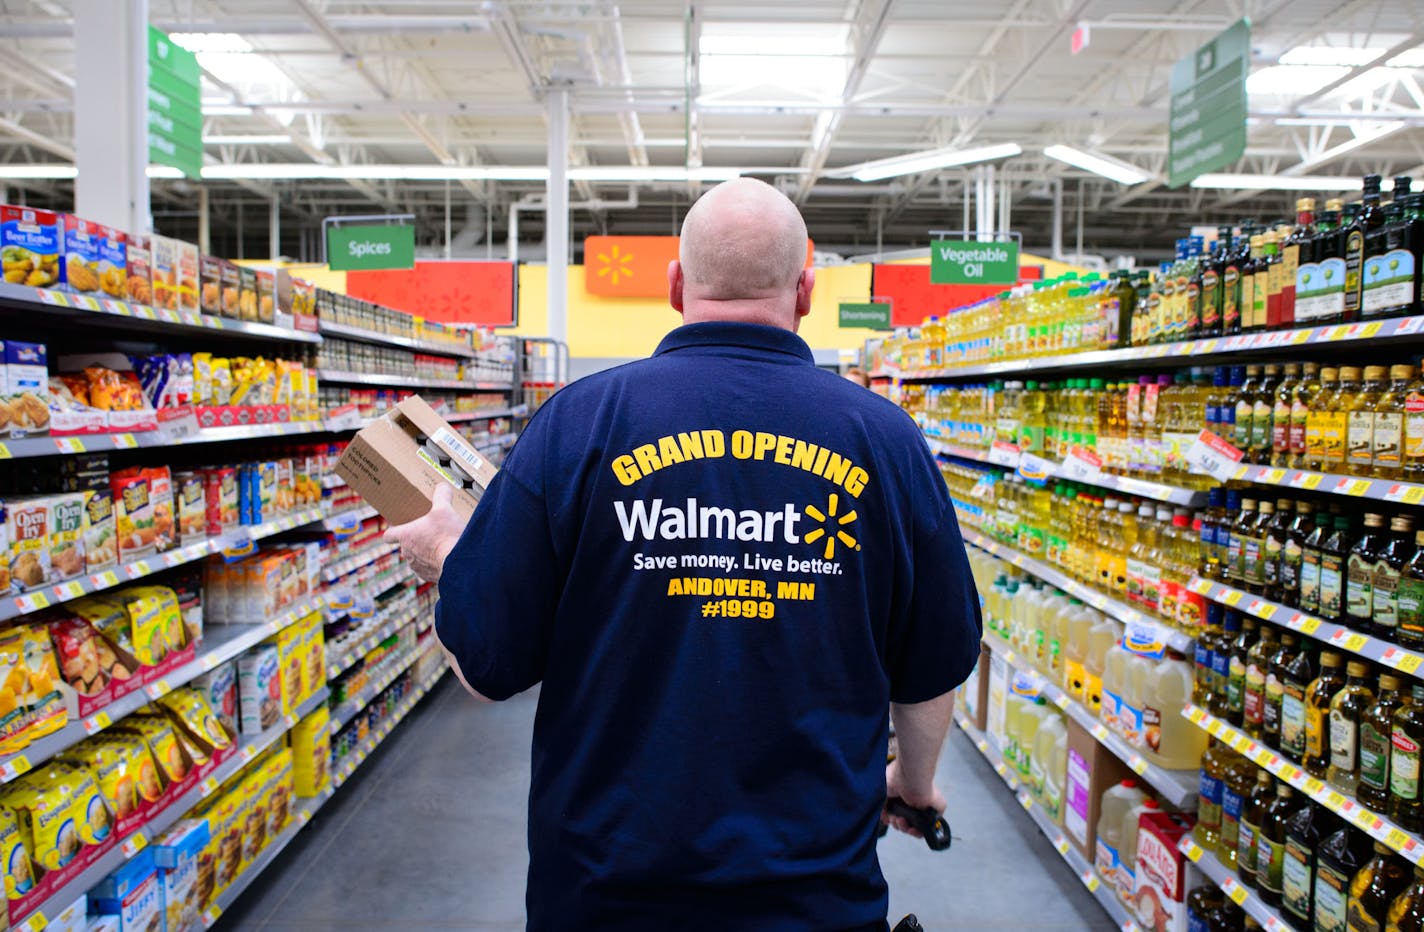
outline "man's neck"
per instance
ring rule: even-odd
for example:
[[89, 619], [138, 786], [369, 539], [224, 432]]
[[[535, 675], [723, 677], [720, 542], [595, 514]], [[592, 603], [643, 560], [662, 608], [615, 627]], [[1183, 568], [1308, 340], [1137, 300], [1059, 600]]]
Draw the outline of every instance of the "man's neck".
[[798, 319], [794, 313], [774, 307], [771, 302], [760, 299], [740, 299], [722, 300], [700, 299], [695, 302], [689, 302], [683, 311], [684, 324], [720, 322], [758, 324], [796, 332]]

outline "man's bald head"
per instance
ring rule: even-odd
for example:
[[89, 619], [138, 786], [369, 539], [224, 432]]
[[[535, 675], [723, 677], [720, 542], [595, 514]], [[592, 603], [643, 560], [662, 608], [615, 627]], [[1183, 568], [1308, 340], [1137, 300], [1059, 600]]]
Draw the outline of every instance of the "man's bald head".
[[[805, 224], [795, 205], [774, 187], [755, 179], [739, 178], [717, 185], [701, 197], [688, 211], [681, 230], [678, 268], [672, 269], [673, 305], [690, 319], [737, 319], [792, 327], [809, 309], [809, 295], [813, 277], [805, 268], [808, 238]], [[682, 308], [683, 295], [690, 309]]]

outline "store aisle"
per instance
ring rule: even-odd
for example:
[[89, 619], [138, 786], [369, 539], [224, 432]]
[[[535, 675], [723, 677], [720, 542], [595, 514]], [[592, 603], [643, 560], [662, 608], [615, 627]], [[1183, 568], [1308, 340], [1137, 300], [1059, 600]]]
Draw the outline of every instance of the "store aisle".
[[[335, 932], [339, 930], [411, 929], [426, 932], [523, 929], [528, 743], [536, 700], [528, 695], [494, 707], [473, 703], [448, 676], [341, 790], [216, 927], [221, 932]], [[1114, 926], [1020, 809], [1016, 800], [957, 727], [941, 758], [941, 782], [951, 800], [952, 851], [935, 855], [920, 842], [894, 833], [880, 844], [881, 859], [891, 887], [892, 915], [915, 911], [929, 932], [948, 929], [1107, 930]]]

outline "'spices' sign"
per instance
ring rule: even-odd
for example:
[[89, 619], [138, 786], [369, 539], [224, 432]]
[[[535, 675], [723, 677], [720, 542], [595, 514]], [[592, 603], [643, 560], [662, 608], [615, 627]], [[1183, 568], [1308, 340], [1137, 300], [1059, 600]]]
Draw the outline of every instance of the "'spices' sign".
[[414, 227], [399, 225], [376, 225], [354, 226], [333, 226], [328, 229], [327, 255], [330, 268], [342, 271], [392, 269], [409, 269], [414, 267]]
[[931, 269], [930, 280], [932, 284], [966, 284], [1013, 285], [1019, 280], [1019, 245], [1014, 242], [985, 242], [950, 240], [936, 240], [931, 243]]

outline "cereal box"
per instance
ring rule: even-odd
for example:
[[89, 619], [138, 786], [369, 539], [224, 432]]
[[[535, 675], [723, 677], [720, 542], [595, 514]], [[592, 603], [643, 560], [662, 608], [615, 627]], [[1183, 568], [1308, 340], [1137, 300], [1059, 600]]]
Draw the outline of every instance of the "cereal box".
[[58, 283], [60, 254], [62, 250], [62, 236], [59, 215], [54, 212], [4, 204], [0, 209], [0, 265], [7, 283], [39, 287], [49, 287]]
[[126, 299], [139, 304], [148, 305], [155, 304], [153, 299], [150, 237], [130, 234], [126, 246], [127, 279], [126, 284]]
[[200, 270], [200, 305], [203, 312], [210, 315], [222, 315], [222, 287], [223, 263], [221, 259], [204, 254], [200, 256], [199, 264]]
[[0, 413], [14, 436], [26, 436], [47, 433], [50, 425], [49, 390], [49, 377], [47, 363], [47, 350], [44, 344], [7, 340], [4, 345], [5, 373], [5, 410]]
[[242, 734], [258, 734], [274, 726], [280, 719], [283, 710], [282, 681], [278, 651], [271, 644], [263, 644], [243, 655], [238, 661], [240, 712], [240, 730]]
[[177, 241], [164, 237], [155, 235], [150, 238], [151, 250], [151, 266], [153, 290], [153, 306], [176, 311], [179, 305], [179, 262]]
[[239, 730], [239, 701], [236, 662], [228, 662], [200, 676], [193, 681], [193, 686], [203, 695], [226, 730], [231, 734], [237, 734]]
[[77, 577], [84, 574], [86, 570], [84, 547], [85, 493], [65, 493], [51, 497], [49, 542], [51, 573], [50, 582], [57, 582]]
[[241, 276], [239, 266], [229, 261], [223, 259], [221, 270], [221, 281], [222, 285], [221, 300], [221, 310], [222, 316], [230, 318], [240, 318]]
[[7, 504], [11, 575], [13, 584], [21, 591], [36, 589], [45, 586], [51, 577], [50, 550], [50, 499], [46, 497], [24, 499], [13, 499]]
[[277, 646], [282, 679], [283, 714], [292, 714], [307, 694], [303, 648], [304, 646], [302, 624], [296, 624], [283, 629], [277, 636]]
[[291, 746], [293, 757], [293, 774], [296, 796], [305, 798], [319, 795], [330, 786], [330, 714], [327, 706], [322, 705], [298, 722], [291, 732]]
[[199, 309], [200, 253], [195, 244], [180, 241], [176, 241], [176, 258], [178, 269], [178, 310], [197, 312]]
[[198, 887], [199, 860], [203, 850], [212, 839], [207, 819], [183, 819], [154, 841], [153, 847], [156, 866], [159, 868], [166, 907], [166, 932], [194, 932], [205, 927], [200, 917]]
[[125, 234], [109, 227], [70, 215], [64, 215], [64, 262], [61, 268], [62, 281], [73, 293], [102, 293], [108, 297], [122, 299], [127, 295], [127, 246]]
[[164, 927], [165, 915], [162, 886], [154, 860], [154, 851], [151, 847], [143, 850], [89, 892], [94, 907], [99, 914], [118, 917], [120, 932], [150, 932]]

